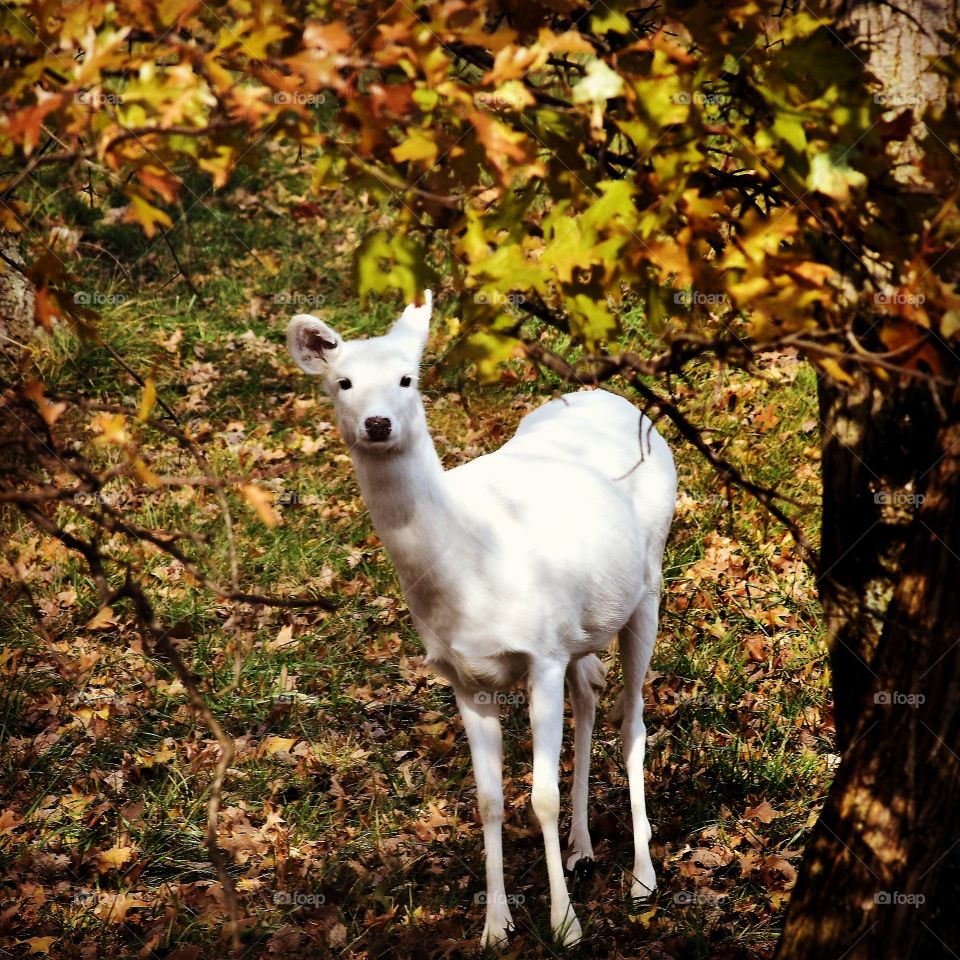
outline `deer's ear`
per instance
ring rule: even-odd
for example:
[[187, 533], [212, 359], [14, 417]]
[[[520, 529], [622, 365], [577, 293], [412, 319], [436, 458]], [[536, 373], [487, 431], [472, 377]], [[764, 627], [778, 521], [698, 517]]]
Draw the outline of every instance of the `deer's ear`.
[[325, 373], [329, 368], [330, 363], [336, 359], [342, 346], [343, 340], [335, 330], [318, 318], [307, 314], [300, 314], [292, 318], [287, 327], [287, 343], [289, 352], [299, 367], [306, 373], [317, 375]]
[[424, 301], [423, 305], [409, 304], [391, 329], [390, 336], [409, 341], [419, 354], [428, 338], [432, 313], [432, 292], [428, 289], [424, 294]]

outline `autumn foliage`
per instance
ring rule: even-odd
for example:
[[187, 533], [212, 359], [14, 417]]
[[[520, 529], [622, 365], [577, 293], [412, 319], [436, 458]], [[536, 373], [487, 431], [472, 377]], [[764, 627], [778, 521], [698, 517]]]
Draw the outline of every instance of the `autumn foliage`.
[[[397, 210], [394, 230], [369, 232], [357, 251], [358, 292], [364, 297], [398, 288], [409, 300], [433, 267], [444, 267], [460, 292], [470, 352], [486, 374], [521, 347], [525, 330], [512, 305], [594, 349], [614, 336], [625, 291], [644, 296], [651, 330], [795, 339], [823, 366], [842, 378], [853, 313], [870, 317], [884, 352], [894, 351], [903, 365], [937, 369], [937, 344], [960, 330], [957, 296], [947, 281], [958, 217], [951, 195], [956, 169], [952, 97], [928, 101], [922, 91], [885, 91], [865, 69], [866, 51], [813, 4], [791, 12], [777, 4], [608, 5], [560, 13], [549, 5], [446, 2], [388, 6], [327, 3], [305, 18], [294, 4], [85, 3], [58, 10], [29, 2], [6, 7], [2, 17], [9, 51], [3, 72], [6, 118], [0, 130], [0, 150], [23, 169], [6, 175], [2, 226], [16, 232], [27, 226], [15, 191], [39, 166], [57, 164], [76, 180], [119, 177], [129, 200], [128, 215], [150, 235], [171, 225], [186, 167], [206, 172], [213, 190], [223, 188], [236, 165], [259, 162], [267, 142], [284, 142], [313, 160], [315, 191], [346, 184]], [[42, 324], [57, 314], [92, 321], [70, 298], [70, 281], [37, 242], [31, 266]], [[955, 51], [934, 65], [950, 90], [960, 75]], [[905, 159], [898, 148], [924, 123], [923, 152]]]

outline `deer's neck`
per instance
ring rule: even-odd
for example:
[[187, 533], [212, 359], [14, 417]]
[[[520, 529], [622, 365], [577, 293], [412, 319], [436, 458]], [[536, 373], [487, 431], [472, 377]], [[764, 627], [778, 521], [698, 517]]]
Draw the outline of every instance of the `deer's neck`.
[[444, 570], [450, 567], [448, 554], [470, 538], [468, 525], [450, 494], [441, 463], [423, 417], [411, 445], [402, 451], [384, 456], [357, 449], [352, 455], [363, 495], [376, 529], [397, 569], [406, 593], [411, 583], [433, 584], [434, 590], [442, 585]]

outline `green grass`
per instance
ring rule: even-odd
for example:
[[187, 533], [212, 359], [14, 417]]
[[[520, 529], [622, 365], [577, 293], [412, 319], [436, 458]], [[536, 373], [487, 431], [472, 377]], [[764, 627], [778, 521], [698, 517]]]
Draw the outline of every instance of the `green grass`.
[[[225, 786], [221, 833], [243, 901], [249, 955], [404, 957], [471, 953], [482, 928], [482, 844], [466, 745], [450, 689], [421, 670], [422, 653], [389, 563], [375, 538], [327, 403], [286, 357], [281, 330], [289, 314], [312, 308], [274, 302], [279, 292], [324, 296], [323, 315], [347, 335], [382, 333], [399, 304], [359, 308], [351, 290], [351, 250], [382, 213], [340, 196], [317, 217], [296, 224], [288, 214], [305, 182], [302, 170], [244, 173], [232, 188], [199, 201], [173, 237], [200, 295], [189, 292], [164, 244], [145, 240], [134, 227], [88, 219], [85, 238], [106, 252], [75, 267], [91, 290], [130, 298], [106, 307], [100, 333], [182, 416], [219, 476], [302, 497], [269, 530], [233, 486], [229, 491], [244, 587], [293, 596], [314, 590], [341, 598], [334, 613], [276, 611], [221, 603], [191, 583], [165, 555], [115, 539], [106, 548], [136, 561], [157, 609], [239, 749]], [[832, 750], [827, 668], [814, 587], [783, 530], [741, 493], [724, 491], [709, 468], [664, 425], [676, 452], [683, 495], [668, 550], [661, 630], [648, 691], [648, 799], [661, 892], [642, 909], [624, 901], [632, 852], [628, 796], [617, 731], [600, 721], [595, 735], [591, 795], [596, 872], [572, 885], [588, 944], [571, 956], [765, 956], [773, 944], [809, 819], [828, 785]], [[25, 594], [14, 594], [3, 630], [0, 782], [14, 820], [0, 838], [9, 943], [14, 955], [27, 955], [27, 938], [51, 936], [51, 956], [157, 954], [196, 944], [201, 956], [220, 957], [221, 907], [204, 849], [205, 791], [216, 755], [163, 662], [141, 646], [125, 609], [106, 630], [85, 627], [98, 606], [85, 568], [8, 513], [4, 578], [14, 585], [18, 562], [51, 640], [43, 639]], [[812, 371], [786, 356], [763, 361], [761, 378], [701, 365], [676, 389], [686, 410], [748, 475], [811, 503], [816, 497], [815, 385]], [[542, 846], [529, 810], [530, 746], [525, 710], [505, 709], [508, 891], [524, 898], [515, 908], [514, 955], [552, 957]], [[431, 424], [447, 466], [499, 446], [526, 411], [561, 384], [547, 380], [481, 388], [459, 370], [443, 370], [426, 386]], [[192, 534], [191, 554], [219, 581], [228, 579], [222, 514], [211, 493], [144, 488], [122, 478], [110, 487], [137, 523]], [[60, 331], [37, 358], [49, 391], [81, 392], [136, 409], [142, 391], [101, 346]], [[143, 428], [144, 456], [158, 474], [196, 470], [159, 431]], [[431, 361], [450, 345], [452, 305], [442, 293]], [[104, 867], [99, 854], [117, 845], [134, 851], [119, 868]], [[134, 898], [124, 920], [111, 919], [106, 904], [118, 893]], [[70, 408], [63, 419], [88, 441], [90, 414]], [[323, 899], [299, 907], [275, 902], [275, 893], [293, 891]], [[610, 708], [620, 683], [614, 666], [603, 709]], [[569, 785], [572, 757], [569, 741], [563, 753], [563, 780]], [[689, 906], [674, 897], [700, 890], [701, 902]], [[274, 645], [284, 626], [293, 627], [292, 644]], [[813, 511], [801, 520], [815, 538], [818, 524]], [[231, 691], [236, 656], [240, 658], [240, 683]], [[65, 505], [59, 518], [85, 524]], [[766, 801], [773, 815], [746, 813]], [[116, 453], [86, 447], [107, 463]], [[127, 265], [127, 281], [108, 254]]]

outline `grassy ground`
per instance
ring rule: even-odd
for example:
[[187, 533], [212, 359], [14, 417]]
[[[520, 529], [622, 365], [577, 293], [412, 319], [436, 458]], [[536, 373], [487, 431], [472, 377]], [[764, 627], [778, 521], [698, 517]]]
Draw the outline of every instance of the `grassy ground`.
[[[242, 896], [249, 956], [429, 957], [471, 955], [483, 924], [482, 844], [467, 748], [450, 689], [422, 669], [420, 648], [390, 565], [373, 532], [326, 401], [285, 355], [281, 329], [291, 312], [320, 312], [346, 335], [383, 332], [397, 304], [379, 303], [361, 312], [351, 293], [351, 256], [357, 239], [383, 215], [343, 196], [321, 206], [303, 195], [303, 172], [289, 165], [283, 174], [250, 174], [216, 197], [198, 180], [185, 204], [190, 230], [174, 236], [196, 292], [179, 277], [168, 248], [101, 214], [120, 200], [104, 197], [81, 235], [82, 281], [105, 317], [101, 332], [132, 368], [155, 377], [161, 395], [182, 415], [219, 474], [266, 489], [281, 522], [269, 529], [234, 487], [231, 492], [243, 585], [287, 596], [320, 591], [341, 598], [335, 613], [292, 613], [217, 602], [168, 558], [143, 546], [133, 549], [151, 596], [239, 749], [225, 786], [220, 833]], [[597, 724], [590, 800], [596, 870], [572, 881], [586, 944], [569, 955], [611, 957], [769, 956], [802, 849], [832, 768], [828, 676], [813, 585], [784, 532], [741, 494], [723, 489], [709, 469], [664, 427], [676, 450], [683, 492], [668, 551], [661, 631], [648, 686], [648, 794], [660, 888], [653, 903], [632, 907], [625, 899], [632, 847], [627, 788], [616, 729]], [[221, 957], [222, 895], [204, 851], [205, 791], [217, 755], [212, 739], [196, 723], [167, 664], [147, 656], [124, 608], [98, 614], [91, 582], [75, 559], [8, 514], [2, 576], [7, 583], [0, 669], [3, 675], [0, 941], [8, 955]], [[686, 408], [750, 475], [813, 503], [818, 475], [813, 374], [789, 356], [773, 356], [756, 377], [699, 368], [679, 390]], [[525, 710], [506, 706], [506, 872], [518, 929], [507, 956], [556, 957], [549, 933], [545, 864], [530, 807], [530, 744]], [[482, 388], [455, 370], [438, 372], [425, 387], [429, 418], [445, 464], [452, 466], [501, 445], [521, 417], [560, 385], [510, 373], [498, 387]], [[215, 497], [189, 488], [158, 492], [119, 478], [109, 494], [146, 527], [189, 531], [202, 564], [226, 580], [224, 522]], [[102, 348], [63, 333], [39, 357], [49, 390], [80, 390], [136, 408], [142, 391]], [[159, 473], [189, 472], [174, 444], [143, 428], [150, 468]], [[453, 307], [442, 295], [431, 362], [450, 345]], [[70, 410], [87, 441], [108, 426]], [[35, 205], [54, 222], [61, 198]], [[561, 763], [569, 785], [573, 755], [568, 742]], [[620, 688], [613, 668], [605, 708]]]

